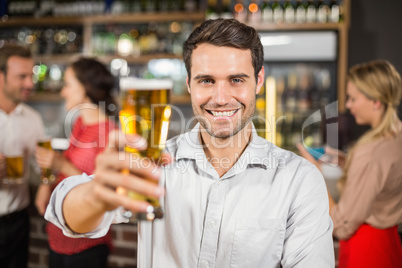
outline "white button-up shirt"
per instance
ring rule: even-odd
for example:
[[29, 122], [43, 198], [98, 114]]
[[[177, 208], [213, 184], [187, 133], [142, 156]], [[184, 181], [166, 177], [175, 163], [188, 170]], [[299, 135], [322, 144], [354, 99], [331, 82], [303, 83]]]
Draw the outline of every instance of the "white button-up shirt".
[[24, 153], [25, 158], [24, 165], [24, 179], [25, 183], [14, 185], [8, 185], [0, 183], [0, 216], [1, 216], [24, 209], [28, 206], [30, 200], [28, 187], [29, 173], [29, 164], [35, 165], [37, 167], [33, 157], [33, 155], [38, 139], [43, 138], [45, 134], [43, 122], [39, 113], [25, 104], [21, 103], [9, 114], [0, 109], [0, 153], [5, 154]]
[[[175, 157], [175, 162], [164, 169], [161, 183], [166, 187], [166, 195], [162, 201], [165, 212], [164, 218], [153, 223], [139, 222], [138, 257], [138, 267], [189, 267], [254, 267], [334, 267], [334, 253], [332, 235], [332, 222], [329, 215], [327, 193], [324, 181], [320, 172], [306, 160], [290, 152], [278, 148], [257, 135], [253, 129], [252, 139], [240, 158], [228, 172], [220, 177], [207, 159], [199, 139], [199, 125], [192, 130], [169, 141], [166, 149]], [[65, 223], [62, 214], [62, 201], [69, 190], [81, 182], [90, 181], [90, 177], [83, 175], [61, 183], [53, 194], [45, 218], [59, 226], [69, 236], [81, 236], [70, 231]], [[86, 237], [97, 237], [106, 233], [111, 223], [122, 221], [121, 208], [111, 212], [107, 212], [101, 225]]]

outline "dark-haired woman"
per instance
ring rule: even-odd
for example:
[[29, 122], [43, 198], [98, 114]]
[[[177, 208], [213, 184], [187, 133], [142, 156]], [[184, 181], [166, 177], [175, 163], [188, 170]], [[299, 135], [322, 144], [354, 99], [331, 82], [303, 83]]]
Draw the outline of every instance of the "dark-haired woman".
[[[39, 186], [35, 203], [39, 213], [43, 215], [49, 200], [51, 192], [55, 186], [67, 177], [84, 173], [92, 174], [95, 168], [95, 159], [98, 153], [104, 150], [107, 144], [109, 131], [116, 128], [115, 123], [107, 118], [113, 114], [114, 108], [112, 93], [114, 78], [103, 64], [93, 59], [81, 58], [66, 69], [64, 76], [64, 86], [60, 94], [65, 100], [65, 106], [68, 111], [78, 112], [79, 116], [73, 124], [72, 132], [69, 138], [70, 146], [63, 154], [58, 154], [53, 151], [37, 147], [36, 156], [39, 166], [43, 168], [50, 168], [58, 174], [56, 185], [52, 186], [43, 184]], [[72, 268], [87, 267], [96, 268], [107, 267], [107, 259], [112, 245], [110, 231], [106, 236], [96, 239], [82, 238], [78, 239], [66, 237], [59, 228], [49, 222], [46, 228], [50, 248], [49, 257], [49, 268]], [[112, 108], [111, 112], [104, 108]]]

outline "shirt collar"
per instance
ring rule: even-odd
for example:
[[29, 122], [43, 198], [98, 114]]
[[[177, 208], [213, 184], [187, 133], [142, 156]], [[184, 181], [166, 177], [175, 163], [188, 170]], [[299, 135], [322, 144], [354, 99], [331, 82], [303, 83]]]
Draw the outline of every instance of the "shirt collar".
[[[260, 165], [264, 166], [264, 168], [272, 167], [273, 159], [274, 156], [271, 152], [273, 148], [272, 144], [258, 135], [253, 124], [252, 125], [252, 131], [251, 140], [240, 158], [236, 163], [235, 166]], [[197, 159], [198, 154], [205, 154], [203, 150], [203, 146], [200, 140], [199, 134], [200, 128], [200, 124], [198, 123], [193, 129], [179, 137], [177, 142], [178, 148], [176, 155], [176, 161], [183, 159]]]
[[12, 113], [7, 114], [4, 110], [0, 109], [0, 114], [4, 114], [5, 116], [14, 115], [22, 115], [23, 113], [24, 108], [23, 103], [19, 103], [13, 111], [10, 112]]
[[204, 153], [202, 144], [199, 137], [200, 125], [198, 122], [195, 127], [188, 132], [178, 137], [177, 143], [178, 145], [178, 149], [176, 155], [176, 161], [187, 158], [188, 159], [196, 159], [197, 154], [202, 153], [200, 152]]
[[23, 104], [21, 103], [19, 103], [12, 113], [16, 114], [14, 115], [19, 115], [23, 114], [23, 109], [24, 111], [23, 106]]

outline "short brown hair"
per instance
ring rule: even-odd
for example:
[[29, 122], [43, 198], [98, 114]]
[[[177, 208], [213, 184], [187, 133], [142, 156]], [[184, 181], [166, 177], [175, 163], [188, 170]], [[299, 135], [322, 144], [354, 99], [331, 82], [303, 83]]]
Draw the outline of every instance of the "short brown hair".
[[7, 67], [8, 59], [13, 56], [16, 56], [29, 59], [33, 57], [32, 56], [31, 52], [28, 47], [19, 46], [19, 45], [10, 44], [6, 44], [1, 47], [0, 48], [0, 71], [4, 72], [6, 75], [7, 71]]
[[206, 43], [221, 47], [232, 47], [246, 50], [250, 48], [252, 57], [252, 63], [256, 80], [263, 65], [264, 56], [263, 47], [261, 43], [260, 37], [255, 29], [240, 22], [234, 19], [219, 19], [205, 21], [192, 32], [184, 44], [183, 49], [183, 57], [189, 80], [191, 76], [191, 58], [193, 50], [196, 49], [198, 44]]

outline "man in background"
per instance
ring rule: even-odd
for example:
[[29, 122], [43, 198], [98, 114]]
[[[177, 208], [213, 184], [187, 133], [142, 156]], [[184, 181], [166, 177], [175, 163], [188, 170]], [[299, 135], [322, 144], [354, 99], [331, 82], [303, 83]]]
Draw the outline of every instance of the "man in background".
[[[37, 140], [44, 136], [44, 125], [40, 114], [22, 102], [27, 100], [34, 87], [32, 79], [34, 62], [29, 49], [24, 47], [7, 44], [0, 48], [0, 265], [2, 268], [21, 267], [27, 267], [29, 238], [29, 217], [27, 209], [30, 200], [28, 183], [29, 179], [29, 168], [28, 163], [35, 163], [30, 161], [34, 152]], [[6, 173], [6, 154], [16, 146], [21, 147], [24, 153], [24, 173], [22, 183], [11, 183], [4, 180]]]

